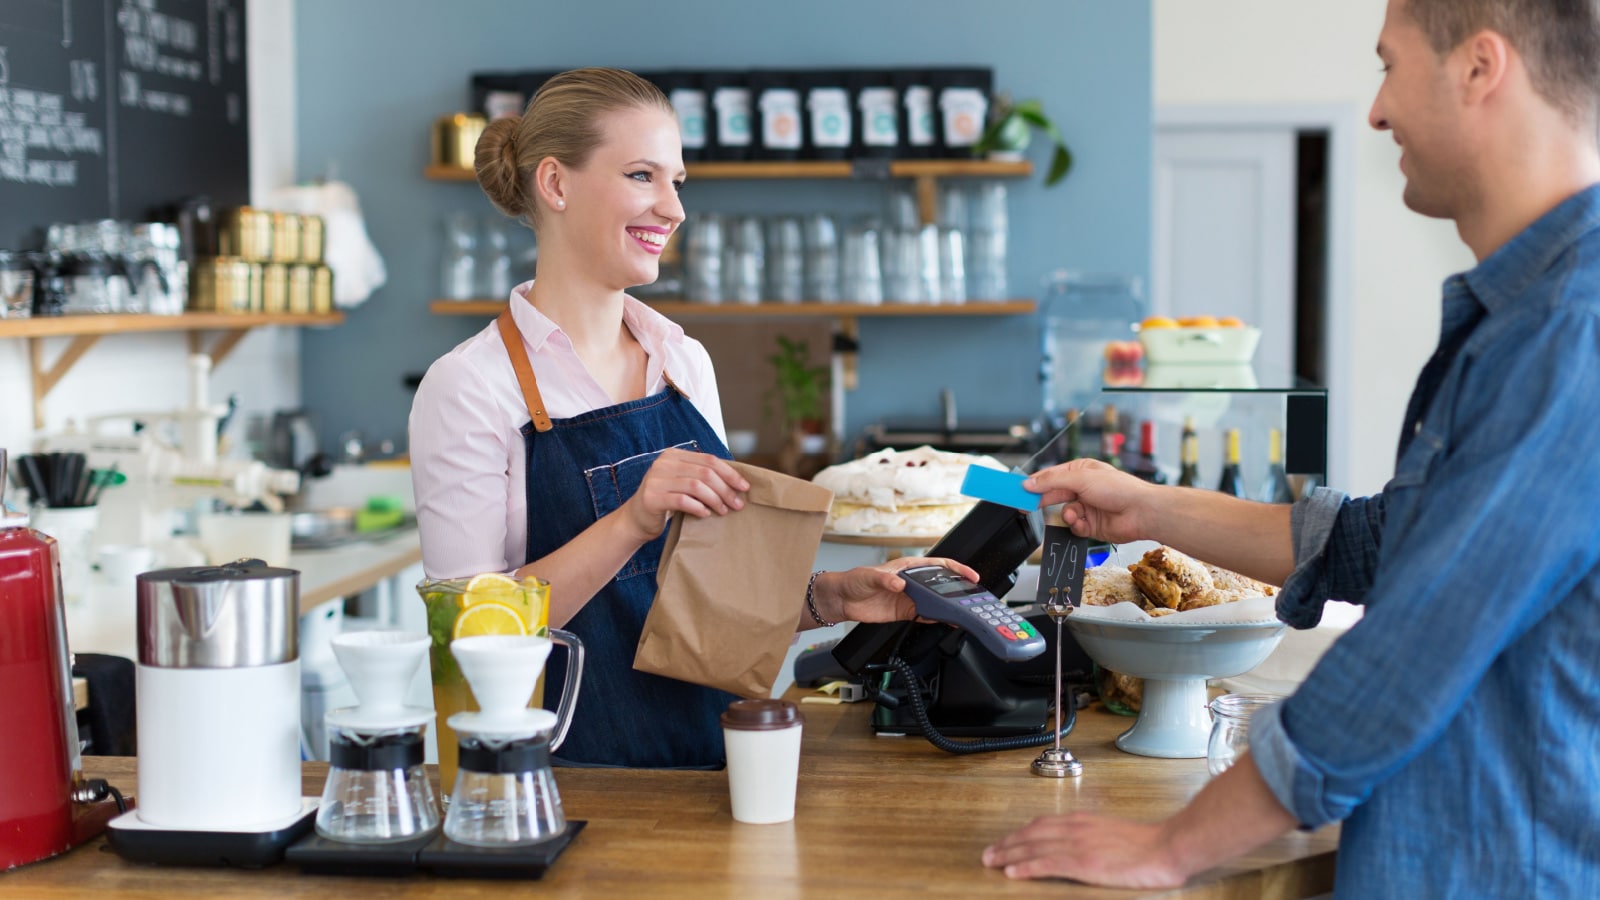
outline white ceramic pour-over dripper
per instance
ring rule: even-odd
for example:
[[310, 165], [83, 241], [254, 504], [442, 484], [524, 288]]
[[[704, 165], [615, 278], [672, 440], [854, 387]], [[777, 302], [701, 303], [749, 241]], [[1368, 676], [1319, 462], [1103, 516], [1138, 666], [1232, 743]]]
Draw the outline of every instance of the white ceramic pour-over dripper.
[[551, 652], [552, 641], [544, 636], [486, 635], [457, 639], [451, 643], [451, 650], [471, 688], [479, 707], [479, 712], [458, 713], [449, 719], [449, 726], [459, 732], [486, 738], [519, 738], [549, 731], [556, 723], [556, 715], [546, 710], [528, 708], [533, 691]]
[[362, 631], [338, 634], [331, 639], [331, 646], [358, 699], [358, 706], [330, 711], [326, 716], [330, 725], [356, 729], [382, 729], [415, 727], [433, 718], [431, 710], [406, 705], [404, 701], [409, 685], [427, 653], [431, 639], [426, 633], [391, 631]]

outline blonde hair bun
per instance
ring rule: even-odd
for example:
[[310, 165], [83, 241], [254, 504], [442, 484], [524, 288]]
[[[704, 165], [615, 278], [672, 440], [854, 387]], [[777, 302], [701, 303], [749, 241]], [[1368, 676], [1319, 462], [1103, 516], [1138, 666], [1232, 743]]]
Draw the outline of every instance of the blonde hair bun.
[[518, 170], [516, 151], [516, 139], [521, 120], [515, 116], [491, 121], [481, 134], [475, 148], [474, 165], [480, 187], [498, 210], [509, 217], [520, 217], [525, 214], [527, 205]]

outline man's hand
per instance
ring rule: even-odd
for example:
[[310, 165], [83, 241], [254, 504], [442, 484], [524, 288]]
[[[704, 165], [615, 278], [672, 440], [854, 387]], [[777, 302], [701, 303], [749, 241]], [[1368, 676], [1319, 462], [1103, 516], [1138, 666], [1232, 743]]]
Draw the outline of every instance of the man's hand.
[[1147, 510], [1161, 489], [1098, 460], [1084, 458], [1074, 460], [1037, 472], [1023, 483], [1027, 490], [1042, 494], [1041, 506], [1064, 505], [1061, 511], [1063, 521], [1076, 535], [1114, 543], [1125, 543], [1147, 538], [1151, 535], [1145, 523]]
[[1066, 878], [1096, 885], [1131, 888], [1176, 888], [1187, 879], [1169, 859], [1161, 825], [1133, 822], [1083, 813], [1069, 815], [1040, 817], [985, 849], [982, 859], [986, 867], [1002, 869], [1009, 879]]

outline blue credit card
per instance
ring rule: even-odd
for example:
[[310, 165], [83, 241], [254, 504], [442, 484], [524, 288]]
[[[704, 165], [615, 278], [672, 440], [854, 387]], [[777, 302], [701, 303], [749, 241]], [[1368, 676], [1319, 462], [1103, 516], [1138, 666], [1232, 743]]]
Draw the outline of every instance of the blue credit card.
[[1027, 512], [1040, 508], [1041, 495], [1030, 492], [1023, 487], [1026, 475], [969, 464], [960, 490], [963, 495], [1005, 506], [1014, 507]]

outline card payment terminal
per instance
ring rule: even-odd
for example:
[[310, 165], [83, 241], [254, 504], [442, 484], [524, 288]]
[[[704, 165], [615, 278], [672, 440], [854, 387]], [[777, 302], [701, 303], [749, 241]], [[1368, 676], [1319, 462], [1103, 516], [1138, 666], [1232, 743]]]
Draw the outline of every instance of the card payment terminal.
[[941, 566], [918, 566], [899, 572], [906, 585], [906, 593], [914, 602], [919, 616], [957, 626], [974, 636], [985, 649], [998, 658], [1010, 662], [1026, 660], [1041, 654], [1047, 647], [1046, 641], [1033, 627], [986, 589]]

